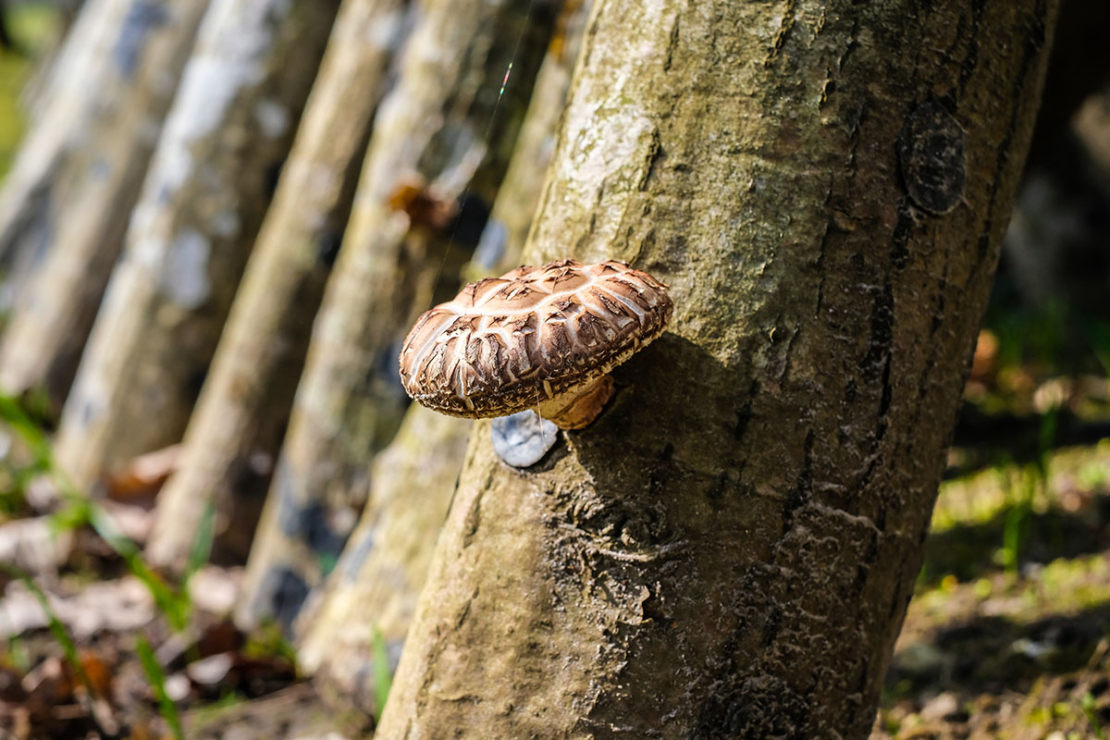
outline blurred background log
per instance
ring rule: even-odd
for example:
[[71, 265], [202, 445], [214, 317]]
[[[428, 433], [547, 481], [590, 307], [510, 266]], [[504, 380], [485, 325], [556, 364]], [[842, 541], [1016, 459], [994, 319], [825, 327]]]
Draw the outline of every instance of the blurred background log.
[[[79, 486], [89, 486], [101, 471], [115, 469], [134, 457], [180, 441], [204, 379], [250, 251], [276, 187], [338, 7], [337, 0], [214, 0], [206, 18], [131, 222], [126, 251], [115, 270], [64, 413], [57, 444], [59, 462]], [[266, 476], [273, 463], [259, 458], [238, 473]]]
[[44, 108], [43, 103], [50, 95], [55, 86], [62, 83], [72, 75], [83, 75], [83, 70], [62, 64], [58, 64], [59, 60], [72, 61], [72, 57], [66, 58], [62, 53], [72, 29], [87, 0], [59, 0], [55, 5], [56, 25], [49, 47], [37, 59], [34, 74], [26, 83], [20, 94], [20, 101], [30, 121], [38, 125]]
[[[291, 153], [234, 302], [227, 325], [186, 434], [180, 463], [181, 475], [192, 490], [209, 492], [214, 501], [260, 501], [269, 487], [271, 462], [259, 471], [252, 461], [272, 461], [277, 457], [304, 359], [313, 320], [341, 241], [377, 106], [388, 85], [388, 69], [409, 30], [408, 0], [344, 0]], [[81, 440], [74, 441], [75, 452], [80, 453]]]
[[[372, 492], [357, 527], [324, 588], [316, 589], [298, 620], [298, 655], [303, 671], [316, 674], [316, 683], [334, 703], [354, 707], [368, 716], [378, 716], [374, 639], [375, 631], [387, 645], [393, 673], [431, 560], [434, 544], [455, 487], [472, 423], [434, 413], [414, 403], [409, 408], [397, 438], [376, 458], [371, 472]], [[538, 79], [517, 146], [482, 239], [483, 246], [496, 239], [496, 251], [487, 251], [486, 263], [477, 253], [466, 273], [477, 279], [519, 261], [530, 222], [545, 178], [588, 11], [588, 3], [567, 2]], [[247, 595], [270, 593], [253, 585], [261, 568], [256, 549], [248, 566]], [[285, 614], [270, 612], [285, 625]], [[261, 530], [259, 544], [268, 532]]]
[[[302, 624], [306, 634], [297, 646], [301, 669], [316, 676], [316, 685], [336, 706], [353, 706], [371, 718], [381, 713], [376, 694], [374, 640], [384, 639], [389, 657], [388, 675], [395, 671], [431, 559], [435, 541], [447, 510], [464, 458], [472, 422], [439, 414], [414, 404], [408, 411], [397, 437], [375, 460], [370, 472], [374, 484], [371, 499], [322, 593], [319, 608], [306, 610]], [[253, 592], [272, 598], [268, 583]], [[278, 620], [288, 616], [277, 612]]]
[[[306, 541], [316, 582], [334, 562], [368, 495], [367, 462], [393, 438], [408, 401], [397, 379], [396, 349], [411, 320], [430, 303], [435, 288], [452, 295], [459, 269], [473, 251], [501, 181], [552, 30], [556, 2], [530, 0], [437, 0], [424, 4], [418, 25], [404, 51], [398, 82], [379, 109], [347, 231], [321, 305], [283, 448], [268, 498], [277, 509], [270, 516], [288, 539]], [[215, 492], [199, 490], [187, 466], [171, 479], [161, 496], [148, 555], [163, 566], [182, 567], [206, 506]], [[219, 522], [214, 557], [233, 562], [246, 560], [262, 501], [229, 488], [215, 501]], [[286, 578], [264, 579], [282, 593], [305, 593], [310, 583], [294, 570]], [[512, 61], [512, 74], [502, 96], [497, 92]]]
[[56, 63], [60, 69], [78, 73], [57, 74], [44, 100], [40, 121], [32, 130], [0, 192], [0, 269], [4, 274], [3, 304], [13, 312], [0, 345], [0, 388], [17, 393], [43, 389], [55, 414], [61, 409], [108, 277], [121, 247], [129, 217], [200, 22], [208, 1], [154, 2], [150, 0], [88, 0]]

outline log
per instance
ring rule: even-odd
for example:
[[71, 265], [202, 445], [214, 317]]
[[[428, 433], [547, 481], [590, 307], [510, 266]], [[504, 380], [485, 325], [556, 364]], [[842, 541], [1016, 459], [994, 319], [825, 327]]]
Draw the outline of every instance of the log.
[[[394, 671], [425, 578], [437, 534], [445, 517], [463, 459], [471, 424], [412, 405], [394, 442], [376, 458], [371, 473], [373, 493], [338, 564], [323, 588], [315, 590], [298, 619], [298, 656], [301, 669], [315, 676], [315, 683], [336, 705], [355, 708], [371, 718], [379, 715], [373, 636], [376, 630], [386, 642]], [[483, 245], [492, 231], [499, 242], [486, 256], [495, 263], [515, 264], [520, 258], [532, 213], [539, 198], [587, 15], [587, 3], [567, 3], [560, 18], [557, 31], [540, 72], [522, 131], [483, 237]], [[478, 278], [490, 273], [491, 265], [482, 263], [481, 246], [467, 270]], [[256, 593], [278, 593], [278, 589], [262, 589]], [[250, 567], [256, 568], [259, 561], [252, 557]], [[270, 613], [285, 616], [270, 605]], [[248, 594], [253, 573], [248, 571]]]
[[[407, 401], [395, 376], [397, 344], [409, 321], [429, 303], [439, 273], [450, 276], [470, 254], [502, 177], [556, 15], [551, 2], [437, 0], [423, 5], [421, 20], [404, 52], [398, 81], [378, 113], [343, 244], [321, 306], [269, 498], [285, 511], [273, 521], [290, 523], [289, 535], [319, 542], [317, 563], [333, 564], [367, 497], [367, 462], [389, 442], [398, 427]], [[162, 493], [149, 556], [166, 567], [181, 567], [208, 502], [214, 501], [221, 520], [215, 555], [230, 561], [245, 561], [263, 503], [246, 486], [201, 490], [187, 465]], [[513, 76], [502, 97], [494, 94], [511, 59]], [[448, 276], [439, 286], [448, 290], [455, 281]], [[455, 201], [465, 194], [466, 202], [456, 208]]]
[[598, 3], [591, 18], [552, 167], [524, 256], [533, 265], [557, 257], [627, 260], [670, 284], [676, 312], [669, 332], [614, 373], [617, 396], [592, 426], [565, 435], [546, 460], [528, 469], [513, 469], [494, 454], [485, 421], [480, 423], [439, 541], [376, 738], [867, 738], [883, 678], [921, 561], [921, 551], [969, 363], [1036, 113], [1057, 4], [1038, 0], [975, 4], [944, 0], [923, 5], [909, 0], [686, 4], [652, 0], [640, 3]]
[[61, 409], [113, 264], [121, 248], [129, 214], [138, 196], [154, 148], [177, 87], [181, 69], [190, 52], [207, 0], [160, 1], [140, 0], [88, 0], [56, 64], [59, 69], [39, 120], [20, 150], [0, 194], [0, 270], [5, 273], [0, 305], [13, 311], [0, 346], [0, 388], [15, 394], [45, 388], [55, 414]]
[[[208, 13], [128, 231], [126, 251], [115, 271], [63, 416], [57, 442], [58, 462], [80, 486], [90, 486], [102, 471], [118, 468], [134, 457], [181, 441], [241, 276], [290, 147], [337, 9], [338, 0], [216, 0]], [[268, 464], [257, 459], [238, 473], [248, 477]]]

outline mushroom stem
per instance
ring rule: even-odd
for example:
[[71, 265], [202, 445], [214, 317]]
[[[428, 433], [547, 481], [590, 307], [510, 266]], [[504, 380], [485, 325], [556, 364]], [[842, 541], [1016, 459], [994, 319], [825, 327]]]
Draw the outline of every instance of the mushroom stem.
[[561, 429], [574, 430], [586, 427], [596, 418], [613, 395], [614, 385], [610, 375], [606, 374], [592, 382], [540, 404], [538, 411], [542, 418], [549, 420]]

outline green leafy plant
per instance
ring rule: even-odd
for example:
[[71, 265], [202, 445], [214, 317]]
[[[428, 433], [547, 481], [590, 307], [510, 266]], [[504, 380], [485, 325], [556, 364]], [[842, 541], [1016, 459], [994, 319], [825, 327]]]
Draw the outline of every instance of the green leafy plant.
[[0, 562], [0, 569], [6, 572], [24, 585], [40, 605], [48, 620], [48, 628], [56, 641], [61, 647], [66, 661], [79, 681], [84, 685], [90, 696], [95, 695], [95, 691], [86, 673], [78, 655], [76, 645], [66, 627], [61, 621], [52, 607], [45, 593], [27, 572], [17, 566], [7, 563]]
[[1100, 740], [1105, 740], [1110, 737], [1110, 734], [1105, 731], [1097, 713], [1097, 704], [1095, 699], [1091, 693], [1087, 691], [1081, 699], [1080, 706], [1090, 725], [1096, 737]]
[[[1016, 496], [1012, 489], [1008, 497], [1012, 500], [1004, 521], [1002, 546], [999, 553], [999, 560], [1008, 572], [1016, 573], [1028, 532], [1030, 518], [1038, 492], [1047, 496], [1050, 487], [1049, 466], [1050, 453], [1056, 438], [1058, 422], [1058, 407], [1053, 407], [1041, 417], [1041, 425], [1038, 431], [1038, 448], [1036, 460], [1031, 466], [1017, 470]], [[1003, 480], [1009, 481], [1012, 477], [1003, 475]]]

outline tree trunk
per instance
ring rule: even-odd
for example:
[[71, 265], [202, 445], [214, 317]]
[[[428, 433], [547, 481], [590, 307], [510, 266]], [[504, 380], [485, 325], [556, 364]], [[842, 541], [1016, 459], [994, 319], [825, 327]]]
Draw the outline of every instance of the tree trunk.
[[[133, 457], [180, 441], [206, 372], [250, 250], [272, 196], [336, 12], [337, 0], [216, 0], [206, 18], [129, 231], [127, 250], [115, 272], [64, 414], [57, 444], [59, 463], [79, 485], [89, 485], [103, 469], [116, 467]], [[237, 474], [249, 477], [268, 464], [256, 459]]]
[[[270, 496], [275, 502], [274, 527], [284, 526], [286, 536], [307, 542], [318, 574], [334, 562], [366, 496], [368, 462], [395, 434], [407, 400], [396, 379], [396, 345], [434, 286], [439, 255], [449, 247], [473, 246], [487, 210], [502, 176], [550, 31], [553, 13], [548, 0], [434, 0], [423, 5], [419, 24], [406, 48], [397, 85], [378, 113], [343, 247], [323, 300]], [[194, 471], [186, 467], [162, 492], [148, 555], [169, 568], [182, 565], [202, 514], [213, 492], [198, 489]], [[214, 556], [231, 561], [246, 559], [262, 503], [255, 488], [231, 486], [216, 491], [221, 523]], [[494, 94], [511, 59], [514, 77], [502, 101]], [[287, 593], [306, 589], [293, 575], [279, 580]], [[470, 182], [469, 199], [455, 215], [451, 210]], [[462, 260], [454, 255], [444, 269], [457, 269]], [[401, 195], [413, 214], [402, 210]]]
[[[335, 571], [307, 604], [298, 622], [304, 635], [297, 648], [300, 668], [315, 675], [316, 685], [329, 695], [354, 706], [369, 716], [378, 716], [372, 634], [376, 628], [386, 641], [394, 669], [427, 572], [435, 540], [452, 496], [471, 427], [469, 422], [433, 413], [418, 405], [411, 405], [396, 439], [375, 461], [372, 471], [373, 493]], [[483, 264], [477, 253], [468, 270], [481, 278], [500, 263], [517, 264], [553, 149], [557, 125], [562, 112], [587, 13], [584, 3], [567, 3], [560, 21], [561, 31], [553, 41], [538, 78], [518, 143], [482, 238], [484, 246], [493, 230], [497, 248], [486, 252], [492, 264]]]
[[[102, 98], [120, 99], [140, 77], [135, 71], [135, 55], [143, 50], [147, 36], [124, 37], [128, 19], [133, 18], [134, 0], [89, 0], [61, 47], [41, 92], [35, 95], [31, 116], [36, 125], [32, 125], [0, 190], [0, 271], [4, 272], [0, 307], [10, 308], [26, 284], [34, 266], [41, 264], [52, 242], [48, 222], [58, 210], [54, 202], [69, 192], [58, 176], [67, 160], [78, 156], [91, 140], [82, 138], [104, 112]], [[182, 46], [181, 54], [188, 54], [205, 3], [201, 2], [191, 27], [177, 26]], [[174, 95], [172, 88], [158, 96], [162, 107], [157, 126]], [[113, 45], [119, 41], [121, 54], [112, 54]], [[154, 141], [146, 141], [148, 152]]]
[[[298, 646], [298, 665], [307, 673], [317, 673], [316, 685], [336, 705], [353, 706], [369, 717], [378, 716], [374, 675], [373, 636], [376, 629], [387, 645], [391, 672], [396, 666], [431, 559], [435, 537], [443, 521], [462, 464], [471, 425], [467, 420], [443, 416], [415, 405], [409, 408], [397, 437], [376, 459], [370, 471], [374, 493], [325, 589], [318, 593], [319, 608], [306, 610], [303, 622], [308, 634]], [[256, 592], [270, 594], [265, 586]]]
[[236, 495], [261, 499], [269, 483], [270, 475], [242, 476], [252, 460], [276, 460], [303, 363], [313, 319], [340, 243], [377, 106], [388, 82], [388, 67], [405, 35], [408, 0], [347, 0], [341, 8], [294, 146], [240, 287], [210, 371], [186, 433], [179, 469], [192, 490], [210, 491], [216, 500], [232, 500]]
[[561, 256], [627, 259], [669, 283], [676, 308], [671, 331], [615, 373], [618, 395], [592, 427], [572, 433], [539, 465], [519, 471], [495, 458], [486, 422], [478, 425], [376, 738], [501, 737], [866, 738], [888, 658], [910, 595], [969, 360], [1032, 126], [1055, 8], [1048, 0], [989, 3], [840, 0], [685, 4], [654, 0], [641, 3], [599, 3], [595, 8], [526, 258], [535, 263]]
[[192, 45], [208, 0], [89, 0], [61, 53], [42, 114], [22, 147], [0, 194], [0, 269], [6, 274], [0, 304], [14, 309], [0, 352], [0, 387], [15, 393], [45, 385], [57, 409], [61, 407], [109, 274], [121, 246], [128, 219], [164, 119], [172, 101], [182, 67]]
[[56, 84], [66, 81], [64, 76], [73, 68], [61, 69], [57, 63], [62, 57], [62, 51], [66, 48], [69, 37], [84, 6], [84, 0], [73, 0], [73, 2], [57, 3], [55, 8], [56, 18], [54, 32], [47, 48], [38, 52], [33, 75], [23, 86], [19, 95], [20, 103], [32, 125], [40, 124], [45, 100], [54, 89]]

